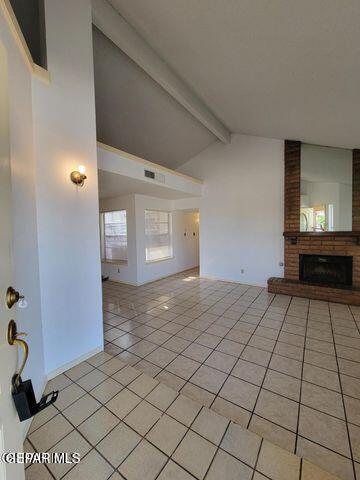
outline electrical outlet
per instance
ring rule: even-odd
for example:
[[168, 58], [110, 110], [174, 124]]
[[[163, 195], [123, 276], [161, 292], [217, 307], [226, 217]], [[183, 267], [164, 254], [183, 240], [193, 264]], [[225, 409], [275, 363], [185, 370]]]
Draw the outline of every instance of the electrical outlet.
[[244, 269], [241, 269], [240, 273], [241, 271], [241, 274], [244, 274]]

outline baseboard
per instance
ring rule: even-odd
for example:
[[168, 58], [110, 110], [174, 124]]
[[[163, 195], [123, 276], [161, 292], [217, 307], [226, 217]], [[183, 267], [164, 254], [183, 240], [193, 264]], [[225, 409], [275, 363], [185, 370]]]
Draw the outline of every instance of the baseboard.
[[229, 283], [233, 283], [246, 285], [250, 287], [252, 286], [265, 288], [267, 285], [266, 283], [252, 282], [250, 283], [245, 281], [229, 279], [230, 278], [225, 278], [214, 276], [200, 274], [200, 278], [217, 281], [221, 281]]
[[82, 355], [71, 361], [52, 371], [47, 373], [47, 381], [48, 381], [67, 370], [86, 360], [92, 356], [104, 350], [104, 349], [103, 345], [100, 346], [95, 348]]
[[193, 267], [187, 268], [184, 270], [182, 270], [161, 276], [154, 279], [149, 280], [142, 282], [131, 282], [120, 280], [114, 280], [110, 278], [109, 282], [117, 283], [126, 285], [137, 286], [142, 286], [148, 284], [153, 283], [159, 280], [183, 273], [187, 271], [199, 268], [199, 266], [195, 266]]

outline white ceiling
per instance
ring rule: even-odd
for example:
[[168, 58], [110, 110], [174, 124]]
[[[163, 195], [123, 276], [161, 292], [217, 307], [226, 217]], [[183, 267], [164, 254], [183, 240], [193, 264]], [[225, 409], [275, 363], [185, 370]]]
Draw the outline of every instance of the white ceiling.
[[159, 164], [175, 169], [215, 141], [215, 137], [163, 89], [106, 37], [94, 27], [93, 32], [97, 134], [99, 141]]
[[155, 184], [110, 172], [99, 169], [98, 172], [99, 196], [100, 199], [110, 198], [132, 194], [139, 194], [166, 199], [176, 199], [187, 198], [191, 196], [185, 193]]
[[180, 76], [231, 131], [277, 138], [297, 139], [311, 143], [353, 148], [360, 145], [359, 124], [360, 86], [360, 0], [130, 0], [108, 0], [118, 11]]

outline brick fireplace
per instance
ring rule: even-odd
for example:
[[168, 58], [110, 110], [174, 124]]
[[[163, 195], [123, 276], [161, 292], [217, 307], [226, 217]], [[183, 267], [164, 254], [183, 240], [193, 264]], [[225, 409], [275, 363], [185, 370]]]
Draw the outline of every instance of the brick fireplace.
[[[360, 150], [353, 150], [353, 182], [352, 231], [346, 232], [300, 232], [300, 173], [301, 143], [296, 141], [285, 141], [285, 147], [284, 151], [285, 165], [284, 206], [285, 210], [284, 221], [284, 244], [285, 261], [284, 278], [271, 277], [268, 281], [268, 292], [293, 295], [322, 300], [360, 305]], [[304, 261], [308, 261], [307, 271], [311, 270], [309, 255], [312, 257], [312, 267], [315, 273], [312, 279], [304, 277]], [[314, 264], [316, 256], [320, 258], [323, 268]], [[340, 271], [337, 281], [335, 277], [336, 269]], [[343, 266], [335, 265], [341, 261], [343, 256]]]

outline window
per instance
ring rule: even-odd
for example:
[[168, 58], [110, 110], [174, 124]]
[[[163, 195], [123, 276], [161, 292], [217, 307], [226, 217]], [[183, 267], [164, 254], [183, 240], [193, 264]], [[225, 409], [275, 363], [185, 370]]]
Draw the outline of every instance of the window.
[[106, 212], [101, 214], [102, 247], [102, 256], [103, 260], [112, 261], [127, 261], [127, 233], [126, 210], [122, 210], [118, 211]]
[[145, 210], [145, 235], [146, 257], [146, 261], [149, 262], [168, 258], [172, 256], [172, 243], [171, 220], [171, 213], [164, 211], [155, 211]]

